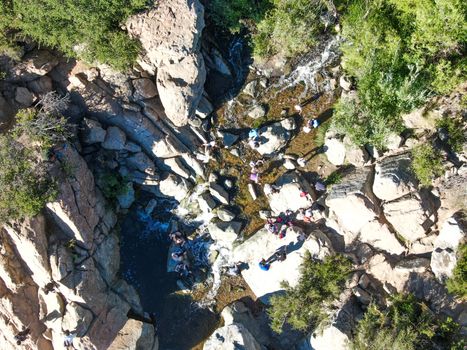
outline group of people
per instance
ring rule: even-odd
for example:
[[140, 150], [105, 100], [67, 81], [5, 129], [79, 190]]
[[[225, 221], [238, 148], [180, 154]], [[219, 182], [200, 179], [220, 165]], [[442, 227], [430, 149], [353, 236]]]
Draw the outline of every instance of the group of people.
[[188, 253], [188, 242], [187, 238], [184, 234], [179, 231], [169, 234], [169, 239], [174, 243], [176, 247], [171, 254], [171, 258], [178, 264], [175, 267], [175, 271], [182, 277], [187, 278], [192, 276], [192, 272], [190, 268]]
[[281, 215], [277, 217], [268, 217], [266, 220], [265, 229], [270, 233], [275, 234], [280, 240], [286, 236], [287, 228], [293, 227], [293, 223], [291, 215], [294, 214], [289, 210], [287, 210], [284, 215]]

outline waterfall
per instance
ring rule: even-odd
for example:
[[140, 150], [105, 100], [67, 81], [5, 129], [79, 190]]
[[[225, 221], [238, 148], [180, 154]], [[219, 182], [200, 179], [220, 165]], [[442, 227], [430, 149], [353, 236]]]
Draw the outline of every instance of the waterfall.
[[303, 92], [300, 96], [300, 99], [304, 99], [309, 92], [316, 93], [330, 91], [331, 87], [328, 79], [324, 80], [322, 87], [316, 79], [318, 73], [327, 78], [329, 74], [326, 69], [338, 63], [340, 55], [339, 47], [342, 41], [341, 37], [338, 35], [329, 38], [303, 56], [300, 62], [292, 72], [286, 76], [282, 76], [277, 83], [273, 84], [268, 90], [272, 88], [277, 88], [279, 89], [274, 96], [289, 88], [293, 88], [299, 84], [304, 84], [305, 88]]

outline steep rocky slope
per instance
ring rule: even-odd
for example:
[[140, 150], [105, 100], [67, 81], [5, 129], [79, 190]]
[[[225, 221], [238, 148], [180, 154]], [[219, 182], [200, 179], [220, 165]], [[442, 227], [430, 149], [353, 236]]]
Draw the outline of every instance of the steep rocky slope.
[[[1, 339], [4, 349], [16, 348], [15, 336], [25, 328], [30, 331], [22, 346], [28, 349], [62, 349], [66, 330], [75, 335], [75, 349], [158, 349], [157, 320], [142, 307], [136, 289], [121, 278], [119, 220], [132, 208], [141, 206], [146, 221], [163, 215], [158, 204], [168, 201], [176, 207], [171, 222], [164, 222], [164, 235], [179, 230], [189, 236], [192, 257], [198, 270], [193, 296], [195, 306], [215, 308], [219, 292], [225, 300], [235, 301], [235, 287], [223, 271], [237, 261], [250, 266], [241, 275], [251, 289], [243, 300], [226, 307], [221, 315], [225, 323], [204, 343], [204, 349], [262, 349], [268, 346], [283, 349], [330, 349], [345, 349], [356, 323], [372, 299], [383, 305], [394, 292], [411, 292], [428, 303], [434, 312], [452, 316], [466, 331], [465, 303], [448, 294], [443, 283], [455, 267], [458, 247], [466, 241], [466, 147], [455, 155], [455, 163], [447, 153], [443, 162], [446, 173], [429, 188], [422, 188], [411, 170], [411, 150], [420, 140], [437, 138], [434, 120], [462, 113], [461, 95], [465, 94], [465, 85], [449, 96], [433, 100], [427, 108], [404, 116], [405, 125], [415, 131], [412, 137], [393, 135], [385, 151], [354, 146], [346, 136], [329, 129], [324, 136], [324, 147], [312, 147], [311, 136], [300, 131], [305, 118], [292, 112], [302, 96], [312, 102], [303, 105], [303, 116], [317, 116], [324, 124], [336, 95], [353, 93], [337, 62], [339, 38], [323, 38], [324, 43], [304, 58], [291, 73], [278, 79], [276, 67], [256, 66], [244, 90], [216, 115], [207, 94], [210, 72], [234, 80], [232, 64], [223, 58], [217, 48], [201, 44], [205, 10], [198, 0], [165, 1], [145, 12], [131, 17], [126, 24], [129, 33], [141, 41], [143, 52], [133, 70], [121, 74], [104, 65], [94, 67], [72, 60], [67, 60], [50, 50], [31, 47], [20, 63], [8, 62], [7, 78], [0, 83], [0, 127], [7, 127], [18, 109], [32, 106], [40, 97], [52, 91], [70, 95], [71, 103], [65, 114], [77, 127], [78, 140], [57, 146], [53, 171], [59, 181], [59, 196], [36, 217], [4, 224], [1, 230], [0, 281]], [[265, 313], [254, 309], [282, 290], [281, 281], [296, 285], [305, 251], [318, 260], [338, 252], [351, 258], [355, 271], [335, 305], [330, 324], [319, 334], [287, 334], [281, 338], [271, 332]], [[268, 216], [283, 216], [288, 209], [295, 226], [286, 228], [283, 240], [261, 228]], [[289, 257], [266, 274], [257, 263], [285, 246]], [[342, 181], [319, 191], [313, 186], [337, 168]], [[248, 161], [265, 160], [258, 167], [261, 184], [250, 177]], [[301, 222], [300, 209], [313, 208], [314, 223]], [[117, 193], [108, 193], [108, 174], [119, 179]], [[258, 126], [258, 146], [247, 137], [252, 125]], [[180, 277], [178, 288], [189, 294], [189, 283]], [[177, 264], [168, 255], [167, 270], [173, 273]], [[214, 140], [217, 148], [209, 149], [209, 142]], [[247, 305], [250, 297], [261, 301]], [[177, 251], [172, 243], [168, 254]], [[307, 158], [304, 166], [297, 159]]]

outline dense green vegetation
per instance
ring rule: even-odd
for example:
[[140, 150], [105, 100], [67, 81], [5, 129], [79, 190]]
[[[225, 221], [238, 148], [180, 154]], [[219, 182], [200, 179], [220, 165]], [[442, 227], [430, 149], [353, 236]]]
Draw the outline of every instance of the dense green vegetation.
[[268, 11], [264, 19], [258, 23], [256, 32], [253, 37], [254, 51], [255, 55], [259, 57], [272, 56], [270, 55], [279, 54], [285, 57], [289, 57], [305, 52], [316, 43], [316, 35], [320, 32], [322, 25], [319, 16], [325, 10], [324, 1], [320, 0], [273, 0], [273, 5], [272, 10]]
[[56, 188], [56, 183], [49, 173], [47, 165], [43, 158], [53, 146], [60, 142], [64, 142], [72, 136], [71, 130], [65, 119], [60, 113], [67, 104], [67, 98], [61, 98], [52, 92], [43, 97], [36, 109], [21, 110], [17, 115], [17, 124], [7, 133], [0, 135], [0, 221], [4, 222], [11, 219], [16, 219], [33, 216], [39, 212], [49, 200], [53, 200], [57, 193]]
[[412, 168], [419, 181], [422, 186], [430, 186], [433, 179], [443, 174], [442, 158], [440, 152], [433, 147], [432, 145], [428, 144], [423, 144], [416, 147], [412, 150], [412, 155], [413, 159], [412, 164]]
[[396, 295], [392, 297], [391, 304], [387, 309], [383, 310], [379, 309], [376, 305], [370, 305], [363, 318], [359, 323], [354, 337], [350, 345], [352, 350], [391, 350], [444, 349], [459, 350], [463, 349], [463, 341], [455, 338], [459, 327], [450, 317], [443, 321], [437, 319], [425, 304], [416, 300], [414, 296], [410, 295]]
[[267, 9], [270, 8], [271, 3], [267, 0], [265, 1], [239, 0], [212, 0], [207, 3], [207, 12], [210, 19], [216, 25], [233, 33], [237, 33], [241, 31], [242, 26], [247, 24], [246, 22], [250, 21], [253, 23], [258, 22], [262, 20]]
[[[41, 44], [57, 48], [70, 57], [78, 56], [89, 62], [96, 62], [107, 63], [118, 69], [123, 69], [129, 66], [135, 59], [139, 49], [137, 41], [131, 40], [120, 27], [122, 22], [130, 15], [144, 8], [147, 0], [102, 0], [98, 1], [90, 0], [63, 1], [59, 0], [12, 0], [3, 2], [0, 6], [0, 28], [3, 34], [7, 29], [17, 31], [16, 36], [29, 36]], [[0, 49], [10, 47], [12, 43], [10, 38], [0, 38]]]
[[457, 264], [453, 272], [452, 277], [447, 280], [446, 285], [449, 292], [460, 297], [465, 300], [467, 300], [467, 244], [463, 244], [459, 247], [458, 254], [458, 259]]
[[404, 0], [385, 0], [373, 1], [356, 0], [347, 2], [349, 6], [343, 16], [342, 27], [342, 34], [346, 41], [342, 44], [344, 70], [356, 81], [358, 99], [344, 99], [337, 104], [334, 125], [347, 134], [358, 144], [370, 143], [384, 149], [385, 138], [392, 132], [400, 132], [402, 128], [400, 114], [410, 111], [424, 103], [429, 96], [435, 93], [447, 93], [466, 78], [466, 65], [463, 57], [467, 35], [467, 24], [466, 20], [467, 6], [465, 2], [458, 0], [422, 0], [418, 1]]
[[330, 305], [339, 295], [342, 292], [344, 284], [351, 270], [351, 262], [341, 255], [335, 255], [327, 257], [324, 261], [315, 261], [307, 251], [307, 253], [300, 268], [301, 274], [297, 287], [292, 287], [284, 283], [285, 293], [281, 295], [273, 295], [270, 300], [271, 306], [268, 312], [271, 319], [272, 328], [276, 333], [281, 333], [284, 324], [287, 323], [296, 330], [305, 331], [316, 326], [327, 318]]
[[247, 0], [211, 0], [207, 6], [207, 12], [210, 19], [218, 26], [233, 32], [239, 32], [242, 27], [248, 27], [252, 32], [252, 41], [255, 57], [266, 57], [276, 54], [288, 57], [305, 52], [315, 43], [316, 35], [320, 32], [322, 25], [319, 17], [325, 10], [325, 0], [265, 0], [261, 1]]

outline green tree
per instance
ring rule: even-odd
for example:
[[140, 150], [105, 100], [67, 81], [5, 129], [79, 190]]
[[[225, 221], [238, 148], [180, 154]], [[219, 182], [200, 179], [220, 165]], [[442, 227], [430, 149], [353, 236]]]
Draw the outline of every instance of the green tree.
[[270, 2], [267, 0], [263, 1], [247, 0], [212, 0], [207, 3], [206, 7], [208, 16], [214, 24], [233, 33], [237, 33], [241, 30], [243, 23], [250, 21], [255, 23], [260, 21], [264, 16], [265, 11], [270, 7]]
[[125, 32], [121, 29], [121, 25], [128, 16], [145, 8], [146, 0], [64, 0], [12, 0], [4, 3], [0, 15], [0, 23], [7, 23], [8, 28], [18, 30], [23, 35], [29, 36], [41, 44], [59, 49], [67, 55], [73, 57], [80, 57], [91, 63], [96, 61], [109, 64], [118, 69], [125, 69], [134, 62], [139, 50], [138, 42], [129, 38]]
[[341, 255], [334, 255], [326, 257], [323, 261], [315, 261], [308, 252], [307, 252], [300, 268], [301, 276], [296, 287], [292, 287], [285, 283], [283, 285], [286, 293], [272, 296], [270, 301], [271, 305], [268, 311], [269, 316], [271, 320], [272, 329], [277, 333], [281, 333], [283, 325], [287, 322], [293, 328], [297, 330], [304, 331], [316, 326], [327, 317], [331, 302], [335, 300], [343, 290], [344, 283], [351, 271], [351, 262]]
[[350, 345], [351, 350], [407, 350], [448, 348], [461, 350], [463, 345], [462, 339], [458, 339], [459, 326], [449, 317], [444, 320], [436, 318], [426, 304], [418, 300], [411, 294], [405, 295], [397, 294], [391, 297], [389, 308], [383, 310], [373, 304], [368, 307], [363, 318], [359, 323]]

